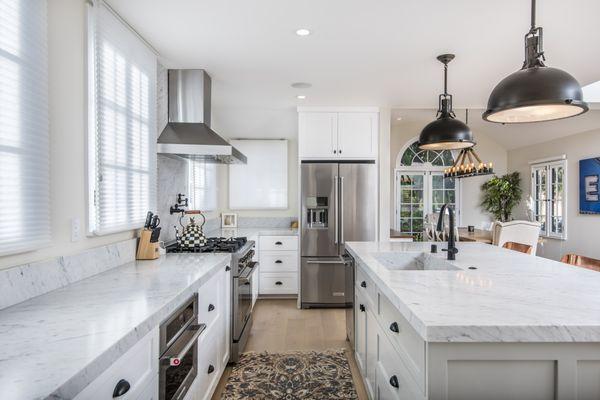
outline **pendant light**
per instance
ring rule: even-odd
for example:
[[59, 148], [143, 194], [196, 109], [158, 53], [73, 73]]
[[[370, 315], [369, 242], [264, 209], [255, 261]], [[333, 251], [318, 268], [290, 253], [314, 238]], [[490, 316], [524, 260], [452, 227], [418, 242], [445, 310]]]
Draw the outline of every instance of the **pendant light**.
[[447, 75], [448, 63], [456, 57], [452, 54], [444, 54], [437, 57], [440, 62], [444, 64], [444, 93], [439, 95], [438, 104], [437, 119], [424, 127], [419, 138], [419, 148], [425, 150], [444, 150], [461, 149], [471, 147], [475, 144], [469, 127], [464, 123], [456, 118], [452, 108], [452, 95], [447, 93]]
[[535, 27], [536, 5], [536, 0], [531, 0], [531, 28], [524, 38], [525, 46], [525, 60], [521, 69], [505, 78], [493, 89], [488, 101], [487, 109], [482, 116], [485, 121], [501, 123], [519, 123], [547, 121], [571, 117], [584, 113], [588, 110], [588, 106], [583, 100], [583, 95], [581, 87], [576, 79], [565, 71], [555, 68], [544, 66], [545, 58], [543, 48], [543, 32], [542, 27]]

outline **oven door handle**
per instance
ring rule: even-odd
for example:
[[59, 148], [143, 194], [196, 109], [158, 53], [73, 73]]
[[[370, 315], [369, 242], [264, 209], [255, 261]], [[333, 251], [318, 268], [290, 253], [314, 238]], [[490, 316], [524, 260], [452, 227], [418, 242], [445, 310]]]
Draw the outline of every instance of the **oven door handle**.
[[206, 324], [194, 324], [189, 326], [171, 346], [167, 350], [161, 357], [160, 361], [162, 365], [171, 366], [177, 366], [185, 356], [192, 346], [196, 343], [198, 338], [206, 328]]

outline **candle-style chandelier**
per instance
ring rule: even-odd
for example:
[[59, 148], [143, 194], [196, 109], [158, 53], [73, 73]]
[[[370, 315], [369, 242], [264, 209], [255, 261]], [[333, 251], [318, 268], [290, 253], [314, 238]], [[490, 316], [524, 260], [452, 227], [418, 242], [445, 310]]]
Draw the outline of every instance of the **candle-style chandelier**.
[[[444, 170], [444, 177], [463, 178], [477, 176], [494, 174], [492, 162], [486, 163], [483, 162], [474, 150], [474, 147], [470, 147], [461, 149], [453, 165], [453, 166]], [[468, 108], [466, 111], [466, 120], [468, 124]]]

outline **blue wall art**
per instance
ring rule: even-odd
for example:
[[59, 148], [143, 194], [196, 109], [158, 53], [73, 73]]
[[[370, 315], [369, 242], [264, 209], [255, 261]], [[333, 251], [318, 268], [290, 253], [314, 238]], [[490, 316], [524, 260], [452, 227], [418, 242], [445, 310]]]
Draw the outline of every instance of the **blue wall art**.
[[594, 158], [579, 160], [580, 182], [580, 213], [585, 214], [600, 214], [600, 157]]

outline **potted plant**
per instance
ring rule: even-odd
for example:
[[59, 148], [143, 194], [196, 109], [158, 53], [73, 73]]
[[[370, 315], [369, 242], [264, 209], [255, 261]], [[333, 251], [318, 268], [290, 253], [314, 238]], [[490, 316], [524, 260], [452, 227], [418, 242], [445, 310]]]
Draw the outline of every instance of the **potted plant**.
[[483, 184], [481, 188], [483, 192], [483, 198], [481, 204], [482, 208], [493, 215], [498, 220], [505, 222], [511, 219], [512, 210], [520, 202], [522, 195], [522, 190], [520, 186], [521, 179], [518, 171], [500, 177], [495, 176]]

